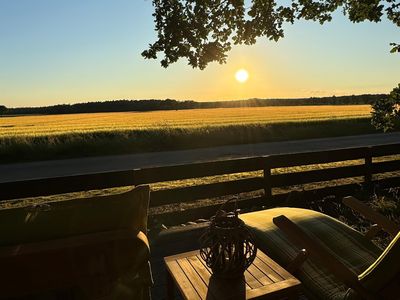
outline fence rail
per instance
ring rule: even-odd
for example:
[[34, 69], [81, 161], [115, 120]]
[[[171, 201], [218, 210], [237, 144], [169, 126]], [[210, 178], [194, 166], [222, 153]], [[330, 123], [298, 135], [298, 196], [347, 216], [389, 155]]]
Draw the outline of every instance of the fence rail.
[[[260, 171], [261, 176], [220, 182], [206, 183], [190, 186], [170, 188], [152, 191], [150, 207], [218, 197], [260, 190], [264, 192], [263, 196], [241, 202], [242, 207], [262, 203], [268, 206], [276, 204], [288, 194], [273, 195], [272, 189], [290, 186], [355, 177], [362, 177], [365, 185], [378, 184], [383, 187], [396, 185], [400, 186], [400, 158], [396, 157], [388, 161], [374, 162], [374, 158], [400, 154], [400, 143], [387, 145], [332, 150], [267, 156], [200, 163], [101, 173], [0, 183], [0, 201], [32, 197], [43, 196], [144, 184], [148, 184], [238, 173]], [[347, 160], [360, 160], [354, 165], [350, 165], [289, 173], [275, 174], [272, 169], [349, 161]], [[332, 187], [314, 189], [309, 192], [321, 194], [339, 194], [348, 193], [357, 188], [357, 184], [343, 184]], [[373, 179], [373, 175], [380, 173], [397, 171], [397, 173], [384, 179]], [[203, 216], [207, 208], [197, 209], [197, 214]], [[212, 204], [208, 209], [215, 212], [215, 208]]]

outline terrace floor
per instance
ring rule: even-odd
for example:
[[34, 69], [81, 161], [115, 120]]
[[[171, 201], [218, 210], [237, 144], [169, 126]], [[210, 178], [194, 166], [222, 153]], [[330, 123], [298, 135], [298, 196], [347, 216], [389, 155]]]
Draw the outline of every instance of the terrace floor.
[[[158, 234], [150, 235], [151, 263], [154, 284], [151, 291], [153, 300], [161, 300], [166, 299], [166, 271], [163, 258], [172, 255], [193, 250], [199, 249], [199, 244], [198, 240], [208, 223], [201, 223], [201, 224], [185, 226], [178, 226], [164, 230]], [[178, 293], [176, 295], [176, 299], [182, 299]]]

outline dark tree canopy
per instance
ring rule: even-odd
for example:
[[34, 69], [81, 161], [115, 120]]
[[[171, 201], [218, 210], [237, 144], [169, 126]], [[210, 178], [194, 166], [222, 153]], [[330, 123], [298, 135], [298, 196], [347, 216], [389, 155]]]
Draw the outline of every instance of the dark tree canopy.
[[3, 105], [0, 105], [0, 114], [4, 114], [7, 110], [7, 107]]
[[[400, 27], [400, 0], [294, 0], [288, 1], [268, 0], [153, 0], [155, 25], [159, 38], [142, 53], [145, 58], [156, 59], [159, 53], [164, 54], [160, 65], [167, 67], [181, 58], [187, 58], [190, 66], [203, 69], [211, 62], [216, 61], [220, 63], [226, 62], [227, 53], [234, 44], [255, 44], [257, 37], [265, 37], [271, 40], [277, 41], [284, 36], [283, 23], [293, 23], [299, 19], [316, 21], [322, 24], [331, 20], [333, 12], [340, 9], [353, 22], [361, 22], [365, 21], [380, 22], [382, 18], [386, 17], [396, 25]], [[391, 42], [392, 52], [400, 52], [400, 45]]]
[[372, 117], [372, 123], [375, 127], [384, 131], [387, 131], [395, 128], [399, 125], [400, 121], [400, 83], [398, 87], [394, 88], [388, 97], [383, 98], [375, 103], [372, 107], [373, 108]]

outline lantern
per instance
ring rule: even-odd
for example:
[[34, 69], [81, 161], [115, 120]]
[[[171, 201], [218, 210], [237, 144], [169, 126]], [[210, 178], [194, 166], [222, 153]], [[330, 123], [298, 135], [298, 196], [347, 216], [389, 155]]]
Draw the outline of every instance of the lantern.
[[[246, 227], [244, 223], [238, 216], [238, 209], [228, 213], [221, 208], [211, 220], [210, 226], [206, 230], [200, 238], [201, 247], [200, 252], [201, 257], [212, 270], [214, 276], [224, 278], [234, 278], [242, 276], [244, 272], [251, 264], [255, 260], [257, 248], [255, 245], [254, 240], [250, 232]], [[228, 200], [223, 206], [228, 202]]]

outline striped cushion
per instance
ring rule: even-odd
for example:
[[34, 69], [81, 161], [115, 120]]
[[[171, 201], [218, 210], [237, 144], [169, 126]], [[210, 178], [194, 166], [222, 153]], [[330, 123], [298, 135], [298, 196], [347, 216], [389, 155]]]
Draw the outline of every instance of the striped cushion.
[[[260, 249], [261, 249], [283, 266], [287, 266], [297, 254], [300, 249], [293, 245], [285, 236], [281, 230], [274, 225], [272, 219], [280, 215], [284, 215], [295, 223], [311, 236], [325, 245], [327, 249], [354, 272], [359, 275], [370, 266], [376, 259], [381, 254], [382, 250], [369, 241], [361, 234], [350, 227], [339, 221], [326, 215], [310, 210], [295, 208], [276, 208], [272, 209], [243, 214], [240, 217], [252, 231]], [[302, 266], [297, 276], [302, 282], [307, 296], [314, 299], [343, 299], [348, 288], [334, 277], [318, 260], [309, 258]]]

